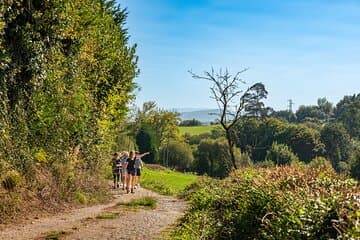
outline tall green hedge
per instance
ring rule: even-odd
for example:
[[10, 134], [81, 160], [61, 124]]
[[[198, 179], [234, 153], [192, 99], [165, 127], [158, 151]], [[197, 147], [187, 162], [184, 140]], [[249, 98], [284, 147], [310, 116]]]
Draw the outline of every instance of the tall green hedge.
[[[100, 169], [104, 159], [102, 155], [117, 145], [115, 136], [119, 134], [127, 109], [128, 102], [133, 99], [134, 79], [138, 73], [136, 47], [128, 44], [129, 36], [125, 25], [127, 14], [126, 10], [115, 5], [115, 1], [97, 0], [54, 0], [48, 1], [26, 0], [11, 0], [0, 2], [0, 160], [9, 163], [11, 168], [31, 177], [33, 176], [35, 166], [52, 170], [56, 176], [59, 169], [67, 169], [66, 172], [77, 171], [94, 171]], [[63, 174], [57, 174], [61, 178]]]

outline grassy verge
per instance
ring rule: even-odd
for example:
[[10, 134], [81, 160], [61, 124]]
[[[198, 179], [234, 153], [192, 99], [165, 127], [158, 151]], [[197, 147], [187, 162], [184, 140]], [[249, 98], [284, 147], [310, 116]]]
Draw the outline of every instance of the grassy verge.
[[207, 125], [203, 126], [183, 126], [179, 127], [180, 133], [182, 135], [186, 133], [190, 134], [191, 135], [199, 135], [205, 133], [211, 133], [211, 130], [219, 126], [220, 125]]
[[146, 188], [157, 192], [164, 195], [178, 195], [182, 193], [186, 187], [197, 181], [198, 176], [191, 174], [186, 174], [169, 170], [170, 169], [159, 169], [155, 170], [153, 169], [145, 168], [142, 172], [142, 176], [141, 185]]
[[314, 169], [305, 167], [276, 167], [272, 168], [249, 168], [238, 170], [225, 180], [204, 179], [193, 185], [192, 193], [188, 195], [191, 205], [170, 239], [276, 239], [280, 240], [295, 239], [360, 239], [360, 189], [358, 183], [353, 180], [336, 174], [332, 169], [318, 168]]
[[151, 197], [141, 197], [143, 198], [134, 199], [128, 202], [120, 202], [116, 205], [119, 206], [125, 206], [135, 208], [136, 208], [155, 209], [157, 205], [157, 201], [155, 198]]

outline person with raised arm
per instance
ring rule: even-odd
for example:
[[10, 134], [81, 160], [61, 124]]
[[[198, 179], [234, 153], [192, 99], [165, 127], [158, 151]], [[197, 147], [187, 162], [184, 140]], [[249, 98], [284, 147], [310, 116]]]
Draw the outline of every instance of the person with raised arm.
[[145, 156], [150, 154], [150, 152], [148, 152], [141, 154], [140, 153], [136, 151], [135, 154], [135, 166], [134, 164], [135, 170], [135, 189], [140, 187], [141, 171], [141, 170], [143, 167], [143, 163], [141, 158]]

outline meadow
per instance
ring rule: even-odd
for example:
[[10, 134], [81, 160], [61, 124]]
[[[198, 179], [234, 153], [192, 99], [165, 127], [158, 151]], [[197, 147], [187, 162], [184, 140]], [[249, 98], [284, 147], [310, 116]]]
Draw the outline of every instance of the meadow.
[[149, 167], [145, 167], [142, 172], [141, 186], [159, 193], [165, 195], [171, 195], [175, 196], [180, 194], [189, 186], [197, 181], [198, 176], [190, 173], [182, 173], [174, 171], [161, 167], [155, 168], [149, 165]]
[[179, 127], [179, 130], [181, 135], [185, 134], [194, 135], [198, 135], [206, 133], [211, 133], [211, 131], [215, 128], [220, 126], [218, 125], [204, 125], [200, 126], [183, 126]]

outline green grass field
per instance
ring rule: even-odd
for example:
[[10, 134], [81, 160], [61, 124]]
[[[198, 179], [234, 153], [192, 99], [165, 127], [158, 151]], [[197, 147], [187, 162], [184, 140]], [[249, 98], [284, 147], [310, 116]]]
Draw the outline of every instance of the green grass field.
[[179, 127], [180, 131], [181, 136], [182, 135], [186, 133], [190, 134], [191, 135], [199, 135], [205, 133], [211, 133], [211, 130], [219, 126], [220, 125], [206, 125], [204, 126], [189, 126], [187, 127], [183, 126]]
[[178, 195], [183, 192], [186, 187], [198, 180], [198, 176], [191, 174], [186, 174], [178, 172], [173, 171], [168, 169], [154, 169], [144, 168], [142, 172], [141, 185], [143, 187], [157, 192], [161, 194], [168, 195]]

